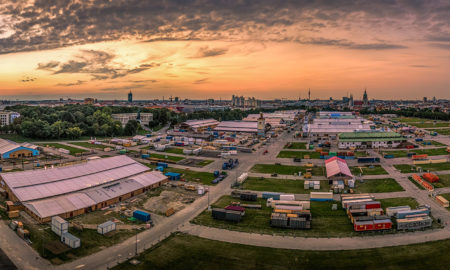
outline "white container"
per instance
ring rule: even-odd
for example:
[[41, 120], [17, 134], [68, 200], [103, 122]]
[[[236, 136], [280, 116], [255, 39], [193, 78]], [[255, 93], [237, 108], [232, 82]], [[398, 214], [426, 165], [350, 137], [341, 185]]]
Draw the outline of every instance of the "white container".
[[248, 173], [243, 173], [237, 178], [239, 179], [237, 179], [239, 183], [243, 183], [248, 177]]
[[204, 195], [205, 191], [205, 188], [202, 186], [198, 186], [197, 189], [197, 194], [200, 195]]
[[60, 217], [58, 216], [54, 216], [53, 218], [52, 216], [51, 228], [53, 232], [59, 236], [60, 236], [64, 233], [68, 233], [69, 223]]
[[69, 154], [70, 154], [70, 151], [66, 149], [62, 148], [58, 148], [58, 150], [60, 153]]
[[281, 194], [280, 197], [280, 201], [295, 201], [295, 195], [293, 194]]
[[80, 247], [81, 243], [81, 240], [78, 238], [69, 233], [63, 233], [61, 236], [61, 242], [62, 242], [72, 248], [76, 248]]
[[187, 155], [191, 155], [193, 152], [193, 150], [189, 149], [183, 149], [183, 154]]
[[103, 235], [109, 232], [116, 230], [116, 223], [115, 223], [111, 221], [107, 221], [107, 222], [100, 224], [97, 227], [97, 231], [98, 233]]

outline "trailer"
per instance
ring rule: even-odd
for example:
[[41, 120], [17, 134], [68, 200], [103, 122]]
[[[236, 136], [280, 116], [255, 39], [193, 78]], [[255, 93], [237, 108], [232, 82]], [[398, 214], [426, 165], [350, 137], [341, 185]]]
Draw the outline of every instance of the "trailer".
[[256, 201], [257, 199], [257, 193], [249, 192], [242, 192], [240, 195], [240, 199], [246, 201]]
[[269, 198], [266, 203], [266, 205], [267, 207], [278, 208], [281, 206], [298, 206], [302, 207], [302, 210], [309, 210], [310, 208], [310, 201], [289, 201], [275, 200], [271, 198]]
[[449, 201], [442, 196], [439, 195], [435, 197], [437, 202], [442, 206], [448, 208], [449, 206]]
[[407, 211], [411, 210], [410, 206], [397, 206], [393, 207], [387, 207], [386, 210], [386, 214], [391, 217], [392, 217], [396, 216], [397, 212], [402, 211]]
[[78, 238], [67, 232], [61, 235], [61, 242], [67, 245], [72, 248], [79, 248], [81, 244], [81, 240]]
[[116, 229], [116, 223], [112, 221], [108, 221], [98, 225], [97, 227], [97, 231], [98, 233], [103, 235], [109, 232], [117, 230]]
[[332, 201], [333, 199], [333, 193], [331, 192], [311, 192], [310, 195], [310, 200], [313, 201]]
[[417, 230], [426, 228], [432, 226], [432, 218], [428, 216], [424, 216], [420, 217], [417, 217], [401, 219], [397, 219], [397, 230]]

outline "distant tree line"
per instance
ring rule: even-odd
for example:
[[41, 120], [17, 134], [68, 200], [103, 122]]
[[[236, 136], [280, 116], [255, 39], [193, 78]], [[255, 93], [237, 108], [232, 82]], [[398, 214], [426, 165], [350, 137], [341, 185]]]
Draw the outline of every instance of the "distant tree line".
[[450, 119], [450, 113], [441, 112], [438, 107], [437, 108], [433, 110], [429, 108], [420, 109], [412, 108], [404, 108], [406, 109], [398, 110], [389, 110], [385, 109], [385, 110], [374, 111], [366, 109], [360, 111], [361, 114], [396, 114], [400, 116], [409, 117], [415, 117], [428, 119], [437, 120], [449, 121]]

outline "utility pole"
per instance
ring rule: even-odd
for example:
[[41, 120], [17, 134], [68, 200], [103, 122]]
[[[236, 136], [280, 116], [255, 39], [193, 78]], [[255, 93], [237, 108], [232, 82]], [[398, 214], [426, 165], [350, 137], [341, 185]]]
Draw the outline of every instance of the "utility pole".
[[136, 234], [135, 249], [135, 254], [137, 257], [138, 251], [138, 241], [136, 240], [138, 240], [137, 236], [138, 236], [137, 230], [136, 229]]

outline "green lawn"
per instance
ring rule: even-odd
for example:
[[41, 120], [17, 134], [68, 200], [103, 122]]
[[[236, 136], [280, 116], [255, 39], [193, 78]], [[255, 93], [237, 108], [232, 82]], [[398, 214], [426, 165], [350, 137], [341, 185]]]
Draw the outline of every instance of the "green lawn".
[[[426, 147], [437, 146], [446, 146], [445, 144], [432, 140], [430, 141], [426, 140], [428, 141], [423, 141], [421, 144]], [[423, 145], [424, 142], [429, 142], [432, 144], [430, 145]]]
[[183, 154], [183, 149], [181, 148], [167, 148], [166, 147], [165, 152], [175, 154]]
[[189, 170], [186, 170], [175, 168], [170, 167], [165, 170], [164, 169], [164, 173], [169, 172], [173, 172], [182, 174], [182, 176], [181, 177], [187, 181], [192, 182], [196, 182], [201, 183], [205, 185], [215, 185], [210, 182], [215, 179], [214, 174], [209, 172], [201, 172]]
[[207, 166], [205, 165], [209, 165], [209, 164], [214, 162], [214, 160], [203, 160], [196, 165], [198, 165], [202, 167]]
[[[256, 164], [251, 168], [251, 172], [260, 173], [266, 173], [270, 174], [275, 173], [285, 175], [291, 175], [296, 174], [301, 171], [303, 173], [305, 173], [307, 168], [308, 169], [311, 167], [301, 166], [280, 165], [272, 164]], [[323, 176], [325, 168], [323, 167], [312, 167], [312, 175], [315, 176]]]
[[416, 270], [427, 269], [440, 270], [446, 269], [450, 263], [450, 257], [446, 251], [450, 249], [450, 240], [443, 240], [411, 245], [380, 248], [337, 251], [314, 251], [286, 249], [281, 249], [253, 246], [211, 240], [191, 235], [178, 233], [171, 236], [152, 248], [146, 251], [136, 258], [142, 263], [134, 267], [127, 261], [113, 268], [114, 270], [179, 269], [216, 269], [220, 270], [239, 269], [324, 269], [403, 269]]
[[439, 182], [433, 183], [432, 184], [435, 188], [439, 188], [448, 187], [450, 186], [450, 174], [445, 174], [447, 175], [438, 175], [439, 179]]
[[42, 248], [43, 239], [45, 244], [54, 241], [60, 241], [60, 237], [51, 231], [49, 226], [37, 225], [39, 226], [25, 226], [30, 232], [30, 239], [32, 242], [32, 246], [40, 255], [49, 260], [54, 264], [59, 264], [92, 254], [99, 251], [103, 248], [115, 245], [136, 234], [134, 230], [126, 231], [117, 231], [109, 236], [104, 236], [97, 233], [97, 230], [85, 229], [81, 232], [69, 227], [69, 232], [81, 240], [81, 247], [76, 249], [72, 249], [65, 253], [58, 255], [54, 255], [49, 251]]
[[320, 157], [320, 152], [306, 151], [280, 151], [278, 155], [277, 154], [277, 158], [304, 158], [305, 155], [309, 155], [309, 158], [314, 159], [319, 159]]
[[352, 174], [356, 175], [360, 175], [361, 173], [361, 168], [362, 170], [362, 175], [384, 175], [388, 174], [385, 170], [381, 165], [373, 165], [372, 164], [373, 168], [371, 168], [368, 166], [358, 166], [350, 167]]
[[445, 128], [443, 129], [427, 129], [427, 131], [434, 131], [441, 135], [450, 135], [450, 128]]
[[[244, 183], [242, 187], [244, 189], [258, 191], [283, 192], [282, 193], [308, 194], [312, 191], [310, 190], [304, 190], [304, 180], [293, 180], [281, 179], [269, 178], [249, 177]], [[316, 191], [329, 191], [328, 181], [321, 181], [321, 190], [313, 190]]]
[[73, 145], [85, 147], [87, 148], [98, 149], [104, 150], [102, 149], [106, 148], [111, 147], [106, 145], [100, 144], [92, 144], [88, 142], [70, 142], [68, 143]]
[[427, 128], [444, 127], [449, 127], [449, 123], [445, 122], [439, 122], [435, 123], [431, 122], [427, 122], [425, 123], [410, 123], [410, 125], [416, 126], [418, 128]]
[[164, 154], [150, 153], [149, 153], [151, 158], [155, 158], [168, 160], [172, 161], [177, 162], [181, 160], [186, 159], [184, 157], [168, 155]]
[[359, 193], [378, 193], [391, 192], [404, 191], [404, 190], [394, 179], [390, 178], [384, 178], [380, 179], [372, 179], [364, 180], [364, 183], [360, 183], [358, 180], [355, 185], [354, 192]]
[[62, 148], [70, 151], [70, 155], [74, 155], [78, 153], [80, 153], [89, 152], [86, 150], [75, 147], [73, 147], [57, 143], [44, 143], [39, 145], [44, 146], [59, 148]]
[[378, 200], [381, 204], [383, 209], [386, 210], [387, 207], [399, 206], [403, 206], [407, 205], [411, 207], [411, 209], [416, 209], [419, 205], [419, 203], [414, 198], [410, 197], [403, 197], [399, 198], [395, 198], [383, 199]]
[[287, 143], [284, 147], [286, 149], [306, 149], [306, 143], [302, 142], [289, 142], [291, 143]]
[[400, 122], [407, 123], [416, 123], [430, 121], [434, 121], [430, 119], [429, 119], [413, 117], [401, 117], [397, 118], [393, 118], [392, 120], [396, 120]]
[[446, 148], [437, 148], [433, 149], [423, 149], [405, 150], [401, 150], [383, 151], [382, 153], [383, 155], [390, 154], [394, 155], [394, 157], [407, 157], [407, 154], [410, 152], [416, 153], [417, 155], [426, 154], [430, 156], [443, 155], [447, 155], [448, 153], [446, 150]]
[[417, 187], [422, 190], [425, 190], [425, 188], [414, 180], [411, 175], [410, 177], [409, 175], [408, 180], [411, 182]]
[[[424, 171], [430, 170], [431, 171], [435, 171], [450, 170], [450, 162], [446, 162], [447, 163], [422, 164], [415, 165], [403, 164], [399, 164], [393, 165], [394, 167], [402, 173], [408, 173], [415, 172], [415, 168], [417, 167], [421, 167]], [[410, 169], [414, 169], [413, 171]]]

